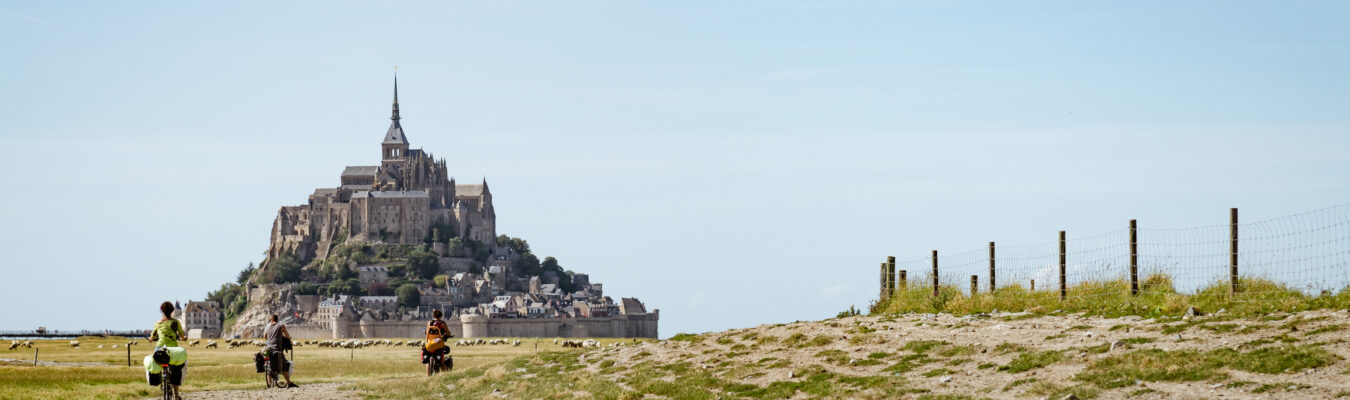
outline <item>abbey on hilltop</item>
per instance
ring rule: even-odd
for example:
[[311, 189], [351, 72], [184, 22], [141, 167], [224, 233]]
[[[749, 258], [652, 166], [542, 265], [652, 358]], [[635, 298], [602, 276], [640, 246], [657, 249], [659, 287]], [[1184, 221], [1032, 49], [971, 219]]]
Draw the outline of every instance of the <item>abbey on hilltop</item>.
[[657, 337], [659, 309], [648, 310], [638, 299], [606, 297], [603, 285], [564, 267], [554, 257], [536, 257], [526, 240], [498, 234], [492, 196], [485, 179], [479, 184], [457, 184], [447, 172], [447, 162], [411, 146], [400, 122], [397, 81], [395, 77], [391, 122], [382, 140], [379, 166], [345, 166], [338, 187], [315, 189], [305, 205], [281, 207], [274, 222], [266, 258], [256, 270], [250, 265], [235, 280], [208, 294], [200, 313], [190, 315], [188, 328], [197, 336], [258, 337], [272, 315], [278, 315], [292, 336], [300, 339], [420, 337], [434, 309], [442, 311], [451, 331], [461, 337]]
[[496, 219], [492, 204], [492, 197], [485, 179], [479, 184], [458, 184], [448, 175], [445, 158], [438, 160], [431, 154], [420, 149], [412, 149], [400, 122], [397, 82], [395, 77], [391, 122], [381, 144], [381, 161], [379, 166], [347, 166], [342, 173], [338, 187], [315, 189], [306, 205], [282, 207], [274, 221], [267, 259], [274, 260], [283, 254], [292, 255], [302, 264], [316, 258], [323, 259], [332, 245], [349, 239], [367, 243], [421, 244], [433, 224], [453, 227], [453, 236], [491, 243], [496, 237]]

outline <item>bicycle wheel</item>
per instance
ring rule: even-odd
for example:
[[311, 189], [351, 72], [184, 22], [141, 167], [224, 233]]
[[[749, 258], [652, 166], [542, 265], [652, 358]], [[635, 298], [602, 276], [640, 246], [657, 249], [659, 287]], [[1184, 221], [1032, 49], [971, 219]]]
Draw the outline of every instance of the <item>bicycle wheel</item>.
[[162, 399], [165, 400], [172, 400], [172, 391], [171, 387], [169, 383], [169, 378], [167, 373], [162, 373], [161, 377]]

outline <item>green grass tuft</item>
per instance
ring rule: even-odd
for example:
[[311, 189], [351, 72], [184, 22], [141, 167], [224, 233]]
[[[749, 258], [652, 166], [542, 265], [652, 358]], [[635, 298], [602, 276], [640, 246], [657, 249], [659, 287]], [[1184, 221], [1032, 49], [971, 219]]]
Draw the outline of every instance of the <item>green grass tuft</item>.
[[1056, 351], [1038, 351], [1036, 352], [1023, 352], [1016, 358], [1005, 365], [998, 368], [999, 371], [1014, 373], [1018, 373], [1046, 366], [1057, 362], [1063, 358], [1062, 352]]

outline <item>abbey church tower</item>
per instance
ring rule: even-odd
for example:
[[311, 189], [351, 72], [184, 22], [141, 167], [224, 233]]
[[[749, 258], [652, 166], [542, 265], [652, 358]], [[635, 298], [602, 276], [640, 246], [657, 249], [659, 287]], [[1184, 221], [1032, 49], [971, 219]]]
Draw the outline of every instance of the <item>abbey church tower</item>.
[[382, 161], [386, 161], [404, 157], [408, 151], [409, 145], [400, 123], [398, 96], [397, 77], [395, 77], [394, 86], [394, 96], [392, 110], [391, 123], [389, 127], [382, 143]]

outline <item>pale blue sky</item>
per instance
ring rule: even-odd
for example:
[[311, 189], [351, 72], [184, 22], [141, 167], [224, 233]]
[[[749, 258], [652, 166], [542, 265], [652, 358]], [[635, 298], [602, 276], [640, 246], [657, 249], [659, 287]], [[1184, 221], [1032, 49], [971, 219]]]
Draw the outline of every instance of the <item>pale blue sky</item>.
[[0, 204], [2, 329], [143, 327], [154, 320], [158, 301], [200, 299], [251, 261], [260, 261], [277, 207], [303, 203], [314, 188], [336, 186], [342, 166], [375, 164], [389, 113], [392, 68], [399, 65], [403, 124], [413, 144], [444, 158], [460, 183], [490, 179], [502, 233], [527, 238], [535, 250], [604, 283], [610, 296], [637, 296], [662, 312], [661, 336], [824, 317], [874, 298], [877, 263], [886, 255], [917, 259], [932, 249], [967, 250], [993, 242], [1047, 242], [1059, 230], [1094, 233], [1120, 229], [1131, 217], [1155, 227], [1224, 223], [1228, 207], [1242, 207], [1245, 220], [1279, 216], [1345, 202], [1350, 196], [1350, 26], [1345, 2], [1006, 2], [992, 1], [856, 2], [745, 1], [741, 2], [230, 2], [226, 4], [0, 1], [0, 167], [10, 173]]

